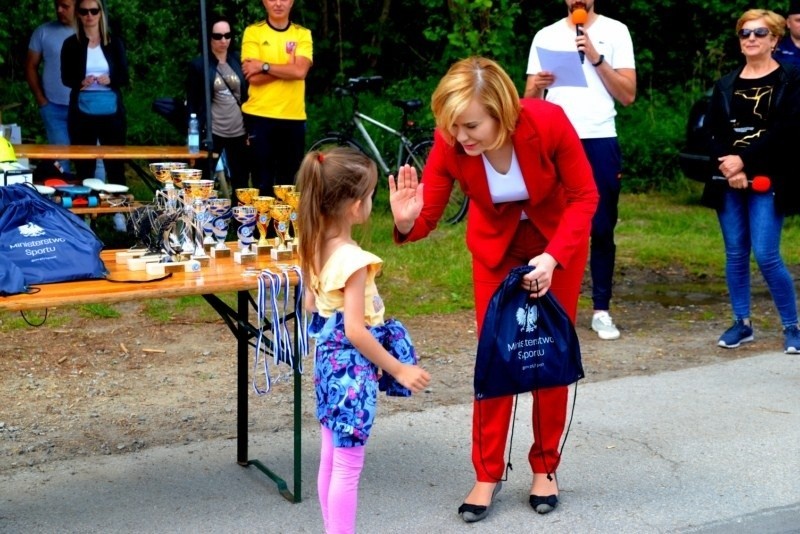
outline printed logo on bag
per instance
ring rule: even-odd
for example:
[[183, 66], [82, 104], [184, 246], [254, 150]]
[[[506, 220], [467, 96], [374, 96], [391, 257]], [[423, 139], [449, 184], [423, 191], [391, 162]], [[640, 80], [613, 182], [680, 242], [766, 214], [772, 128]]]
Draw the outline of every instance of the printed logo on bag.
[[25, 237], [37, 237], [41, 236], [45, 234], [45, 230], [41, 227], [32, 222], [28, 222], [27, 224], [18, 227], [20, 234]]
[[519, 331], [525, 335], [518, 337], [516, 341], [507, 345], [509, 354], [515, 356], [517, 360], [524, 362], [528, 360], [539, 360], [529, 364], [527, 363], [520, 368], [522, 371], [544, 366], [544, 363], [540, 360], [545, 356], [546, 346], [555, 343], [554, 337], [548, 335], [540, 336], [531, 335], [538, 329], [538, 306], [533, 306], [523, 306], [518, 308], [515, 316]]
[[536, 306], [527, 307], [526, 305], [517, 309], [516, 316], [516, 320], [522, 332], [529, 333], [535, 331], [537, 327], [538, 311]]

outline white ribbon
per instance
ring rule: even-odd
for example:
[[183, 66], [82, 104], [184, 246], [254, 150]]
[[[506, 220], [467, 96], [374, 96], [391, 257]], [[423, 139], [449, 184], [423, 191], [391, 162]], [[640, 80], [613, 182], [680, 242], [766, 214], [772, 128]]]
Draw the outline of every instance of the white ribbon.
[[[266, 269], [261, 271], [258, 280], [257, 312], [258, 316], [258, 338], [255, 346], [253, 389], [257, 395], [263, 395], [270, 391], [271, 385], [267, 359], [270, 348], [264, 333], [265, 325], [271, 325], [273, 362], [277, 365], [282, 362], [295, 369], [295, 354], [290, 332], [286, 324], [287, 309], [289, 305], [289, 295], [291, 288], [288, 274], [293, 271], [299, 279], [295, 291], [298, 296], [295, 300], [295, 319], [298, 323], [299, 335], [297, 341], [300, 358], [297, 363], [298, 372], [303, 373], [302, 358], [306, 356], [308, 351], [307, 316], [303, 308], [303, 298], [304, 288], [301, 268], [295, 266], [283, 268], [279, 274]], [[258, 387], [259, 362], [262, 366], [265, 379], [265, 389]], [[284, 295], [282, 310], [277, 306], [282, 290]]]

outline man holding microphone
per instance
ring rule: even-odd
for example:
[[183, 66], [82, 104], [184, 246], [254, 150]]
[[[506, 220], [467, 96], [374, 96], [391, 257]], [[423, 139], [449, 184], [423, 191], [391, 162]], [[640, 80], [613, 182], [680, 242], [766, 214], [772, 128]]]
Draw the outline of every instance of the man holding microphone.
[[[590, 267], [592, 278], [593, 317], [591, 327], [602, 340], [618, 339], [620, 334], [609, 313], [615, 260], [614, 229], [617, 221], [622, 169], [621, 154], [615, 126], [615, 101], [624, 106], [633, 104], [636, 94], [636, 78], [633, 45], [627, 26], [613, 19], [597, 14], [594, 0], [565, 0], [568, 12], [566, 17], [538, 31], [533, 39], [528, 64], [524, 97], [543, 98], [561, 106], [577, 131], [592, 168], [600, 199], [592, 224], [590, 254]], [[569, 86], [560, 84], [555, 73], [543, 70], [540, 60], [539, 49], [559, 52], [574, 51], [587, 82], [585, 86]]]

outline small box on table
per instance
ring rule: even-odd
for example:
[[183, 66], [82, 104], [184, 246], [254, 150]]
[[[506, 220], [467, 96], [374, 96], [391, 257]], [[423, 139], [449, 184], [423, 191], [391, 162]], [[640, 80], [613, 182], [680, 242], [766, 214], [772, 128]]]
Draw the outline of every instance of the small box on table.
[[6, 186], [21, 183], [32, 183], [32, 171], [17, 162], [4, 162], [0, 164], [0, 186]]

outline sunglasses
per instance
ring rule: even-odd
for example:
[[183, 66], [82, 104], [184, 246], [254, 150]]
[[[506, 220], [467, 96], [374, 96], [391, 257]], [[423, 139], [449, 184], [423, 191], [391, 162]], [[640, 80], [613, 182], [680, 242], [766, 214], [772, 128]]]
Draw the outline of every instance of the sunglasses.
[[86, 16], [90, 14], [94, 16], [98, 15], [101, 11], [101, 9], [99, 8], [78, 8], [77, 10], [80, 16]]
[[738, 34], [739, 38], [743, 40], [749, 38], [753, 34], [758, 38], [762, 38], [766, 37], [771, 34], [770, 30], [765, 27], [761, 27], [753, 29], [744, 29], [739, 30]]
[[224, 39], [228, 40], [232, 39], [232, 32], [229, 32], [225, 33], [211, 33], [211, 38], [218, 41]]

